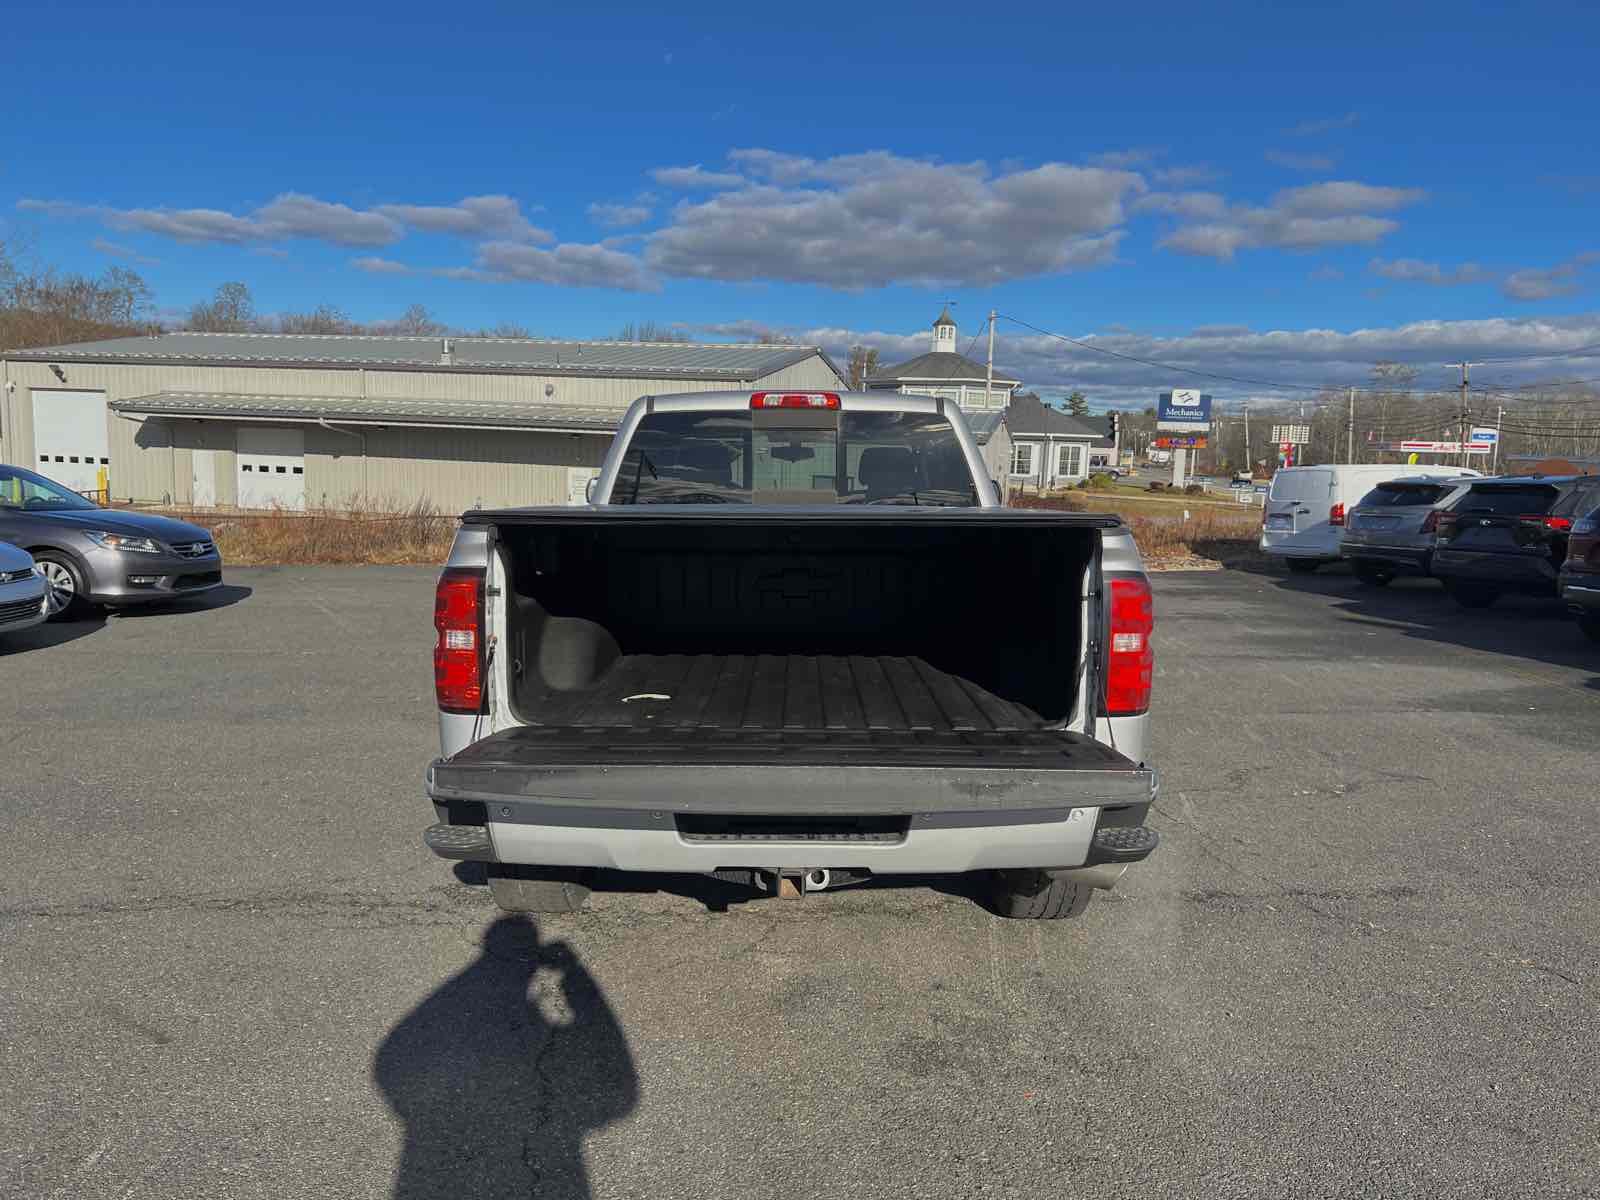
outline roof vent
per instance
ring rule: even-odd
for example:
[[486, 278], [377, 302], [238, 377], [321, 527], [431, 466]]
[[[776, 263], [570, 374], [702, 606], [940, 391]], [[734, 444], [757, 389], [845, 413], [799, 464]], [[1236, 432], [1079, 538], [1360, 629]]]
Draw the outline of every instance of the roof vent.
[[453, 361], [453, 344], [450, 338], [446, 337], [442, 339], [442, 347], [440, 359], [440, 365], [452, 365]]

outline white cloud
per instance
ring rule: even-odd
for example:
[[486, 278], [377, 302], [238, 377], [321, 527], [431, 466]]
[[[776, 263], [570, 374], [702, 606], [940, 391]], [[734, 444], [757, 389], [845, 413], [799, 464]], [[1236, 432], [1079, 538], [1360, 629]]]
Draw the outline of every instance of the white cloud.
[[1452, 286], [1483, 282], [1493, 278], [1493, 274], [1475, 263], [1465, 263], [1448, 271], [1438, 263], [1410, 258], [1387, 260], [1374, 257], [1367, 267], [1371, 273], [1400, 282], [1416, 282], [1439, 286]]
[[650, 177], [662, 186], [680, 190], [721, 190], [743, 186], [747, 182], [743, 177], [732, 173], [706, 171], [701, 165], [656, 168], [650, 172]]
[[650, 219], [652, 211], [650, 207], [640, 204], [591, 203], [587, 209], [587, 214], [592, 221], [606, 228], [624, 228], [641, 224]]
[[1266, 161], [1288, 169], [1309, 172], [1331, 171], [1337, 162], [1335, 156], [1328, 154], [1297, 153], [1270, 149], [1263, 153]]
[[473, 268], [447, 270], [441, 273], [457, 278], [473, 278], [504, 282], [528, 282], [559, 286], [609, 288], [631, 291], [659, 291], [659, 283], [652, 278], [637, 257], [602, 246], [568, 243], [545, 249], [518, 242], [499, 241], [482, 244]]
[[438, 206], [426, 205], [388, 204], [376, 206], [375, 212], [417, 230], [425, 232], [449, 234], [471, 239], [486, 238], [548, 242], [554, 240], [553, 235], [532, 225], [522, 213], [518, 201], [508, 195], [492, 194], [466, 197], [455, 204]]
[[782, 280], [853, 289], [900, 283], [980, 285], [1101, 265], [1114, 259], [1128, 200], [1146, 188], [1141, 178], [1131, 172], [1056, 164], [995, 175], [981, 163], [949, 164], [906, 158], [880, 151], [816, 160], [768, 150], [744, 149], [729, 155], [757, 181], [743, 189], [676, 206], [670, 226], [652, 235], [644, 256], [652, 268], [671, 276], [739, 281]]
[[414, 269], [403, 263], [377, 256], [366, 256], [350, 259], [350, 265], [362, 271], [377, 274], [412, 274]]
[[[1419, 385], [1449, 391], [1460, 379], [1440, 364], [1527, 354], [1555, 355], [1600, 342], [1600, 311], [1572, 317], [1425, 321], [1387, 328], [1270, 330], [1255, 331], [1239, 326], [1202, 326], [1183, 336], [1163, 337], [1135, 333], [1091, 334], [1068, 328], [1059, 331], [1100, 348], [1213, 374], [1316, 387], [1367, 383], [1374, 362], [1389, 360], [1415, 365], [1421, 372]], [[1202, 386], [1229, 407], [1243, 399], [1304, 398], [1308, 393], [1207, 379], [1098, 354], [1024, 331], [1000, 321], [995, 363], [1024, 380], [1025, 387], [1055, 391], [1082, 387], [1094, 404], [1150, 404], [1158, 391], [1177, 386]], [[898, 333], [823, 327], [790, 331], [799, 344], [816, 344], [838, 357], [857, 343], [877, 348], [885, 364], [910, 358], [931, 348], [926, 332]], [[1600, 374], [1600, 351], [1584, 359], [1530, 359], [1477, 369], [1486, 387], [1505, 387], [1536, 380]]]
[[350, 247], [377, 247], [390, 245], [404, 238], [407, 229], [466, 237], [550, 241], [553, 236], [527, 222], [514, 199], [504, 196], [467, 197], [453, 206], [380, 205], [370, 210], [362, 210], [291, 191], [244, 215], [209, 208], [116, 208], [26, 199], [19, 202], [19, 208], [62, 218], [92, 218], [113, 229], [143, 231], [185, 243], [242, 245], [302, 238]]
[[1550, 268], [1526, 268], [1510, 273], [1503, 282], [1501, 290], [1508, 298], [1525, 301], [1550, 299], [1577, 294], [1589, 285], [1584, 276], [1588, 269], [1600, 261], [1600, 252], [1584, 252]]
[[1396, 221], [1371, 215], [1372, 211], [1386, 211], [1422, 201], [1426, 194], [1420, 189], [1376, 186], [1352, 181], [1334, 181], [1281, 190], [1264, 206], [1225, 203], [1213, 193], [1152, 194], [1140, 202], [1146, 209], [1180, 217], [1188, 221], [1160, 239], [1157, 246], [1188, 254], [1227, 260], [1243, 249], [1270, 247], [1302, 251], [1332, 245], [1374, 244], [1399, 227]]
[[1273, 199], [1272, 206], [1299, 215], [1327, 216], [1390, 210], [1414, 204], [1427, 198], [1423, 189], [1378, 186], [1352, 181], [1330, 181], [1282, 190]]
[[1328, 118], [1308, 120], [1295, 125], [1285, 131], [1288, 135], [1299, 137], [1320, 135], [1355, 125], [1362, 118], [1360, 113], [1352, 111], [1342, 115]]
[[151, 266], [158, 265], [159, 260], [146, 256], [131, 248], [97, 236], [91, 243], [92, 248], [111, 257], [124, 259], [139, 265]]

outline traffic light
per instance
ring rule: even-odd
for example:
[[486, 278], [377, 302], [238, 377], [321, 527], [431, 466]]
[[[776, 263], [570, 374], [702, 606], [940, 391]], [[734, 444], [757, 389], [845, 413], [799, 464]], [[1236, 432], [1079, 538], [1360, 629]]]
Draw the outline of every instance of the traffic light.
[[1108, 413], [1106, 418], [1107, 424], [1107, 437], [1115, 442], [1119, 436], [1119, 414], [1114, 411]]

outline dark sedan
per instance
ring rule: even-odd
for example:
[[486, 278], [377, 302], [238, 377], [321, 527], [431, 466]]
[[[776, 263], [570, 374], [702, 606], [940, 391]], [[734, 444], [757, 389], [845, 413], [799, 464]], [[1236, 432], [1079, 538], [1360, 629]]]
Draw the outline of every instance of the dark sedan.
[[47, 585], [47, 611], [54, 618], [89, 605], [127, 606], [189, 595], [221, 586], [221, 560], [209, 532], [201, 527], [153, 514], [103, 508], [55, 482], [23, 468], [0, 465], [0, 541], [8, 541], [31, 552]]

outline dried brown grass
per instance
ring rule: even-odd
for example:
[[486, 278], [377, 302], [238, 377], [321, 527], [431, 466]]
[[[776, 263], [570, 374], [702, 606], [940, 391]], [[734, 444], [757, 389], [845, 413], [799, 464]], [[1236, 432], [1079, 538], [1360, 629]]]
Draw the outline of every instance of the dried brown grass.
[[353, 501], [341, 508], [303, 511], [159, 510], [165, 515], [210, 529], [225, 563], [232, 565], [337, 564], [369, 564], [384, 565], [442, 563], [447, 556], [458, 522], [456, 514], [446, 513], [424, 500], [399, 511], [368, 501]]
[[1183, 506], [1164, 504], [1152, 514], [1151, 504], [1074, 493], [1047, 496], [1013, 497], [1014, 507], [1080, 512], [1116, 513], [1129, 525], [1142, 554], [1150, 565], [1206, 563], [1236, 565], [1259, 560], [1260, 510], [1254, 507], [1197, 504], [1187, 509], [1190, 515], [1185, 519]]

